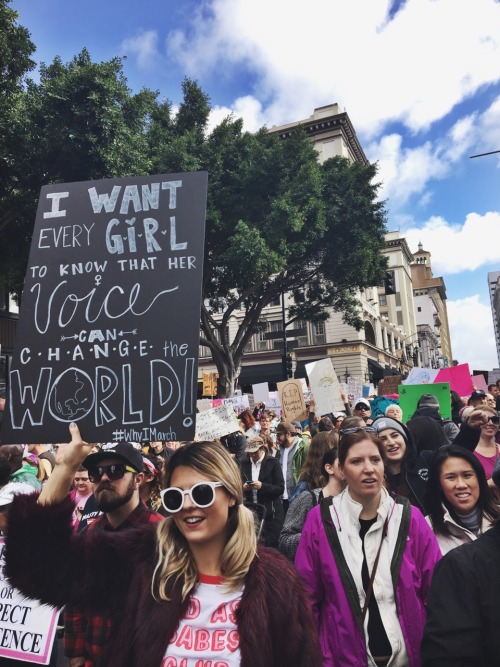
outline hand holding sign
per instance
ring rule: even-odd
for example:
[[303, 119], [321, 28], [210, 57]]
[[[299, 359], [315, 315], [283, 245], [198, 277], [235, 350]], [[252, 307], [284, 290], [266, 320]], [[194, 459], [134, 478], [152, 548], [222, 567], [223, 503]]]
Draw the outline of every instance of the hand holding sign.
[[73, 423], [69, 426], [71, 437], [71, 442], [60, 444], [57, 450], [56, 459], [56, 465], [51, 475], [44, 486], [38, 500], [39, 504], [48, 504], [62, 502], [66, 497], [72, 484], [74, 475], [85, 459], [91, 452], [94, 445], [83, 442], [78, 426]]
[[90, 444], [82, 440], [79, 428], [76, 423], [70, 423], [69, 428], [72, 442], [59, 444], [56, 456], [56, 464], [66, 466], [75, 471], [80, 467], [85, 459], [92, 451], [94, 444]]

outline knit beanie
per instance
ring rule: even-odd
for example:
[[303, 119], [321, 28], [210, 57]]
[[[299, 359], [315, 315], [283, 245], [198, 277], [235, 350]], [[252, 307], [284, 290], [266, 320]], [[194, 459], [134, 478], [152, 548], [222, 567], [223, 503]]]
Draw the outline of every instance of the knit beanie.
[[439, 410], [440, 406], [439, 402], [436, 396], [432, 394], [425, 394], [420, 397], [417, 406], [418, 408], [427, 407], [433, 408]]
[[406, 443], [408, 443], [408, 437], [406, 433], [402, 424], [396, 420], [385, 416], [377, 418], [373, 423], [372, 426], [376, 431], [376, 435], [379, 435], [380, 432], [387, 429], [395, 430], [402, 435]]

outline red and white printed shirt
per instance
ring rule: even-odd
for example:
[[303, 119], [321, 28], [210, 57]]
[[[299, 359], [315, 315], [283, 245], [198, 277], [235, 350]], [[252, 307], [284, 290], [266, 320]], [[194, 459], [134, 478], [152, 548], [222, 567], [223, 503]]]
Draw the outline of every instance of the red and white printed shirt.
[[191, 598], [187, 613], [181, 620], [177, 631], [166, 650], [161, 667], [217, 667], [239, 667], [240, 663], [239, 636], [237, 630], [235, 613], [241, 599], [243, 587], [230, 593], [223, 584], [223, 578], [199, 574], [199, 584], [198, 584]]

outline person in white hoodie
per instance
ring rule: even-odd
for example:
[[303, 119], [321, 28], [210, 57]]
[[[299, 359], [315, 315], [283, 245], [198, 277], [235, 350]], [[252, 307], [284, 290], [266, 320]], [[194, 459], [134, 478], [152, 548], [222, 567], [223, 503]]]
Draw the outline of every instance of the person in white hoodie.
[[460, 446], [450, 445], [441, 448], [437, 451], [430, 467], [425, 500], [427, 515], [426, 519], [432, 527], [443, 555], [457, 546], [474, 541], [494, 524], [500, 515], [500, 509], [494, 500], [488, 486], [485, 473], [481, 464], [473, 454]]

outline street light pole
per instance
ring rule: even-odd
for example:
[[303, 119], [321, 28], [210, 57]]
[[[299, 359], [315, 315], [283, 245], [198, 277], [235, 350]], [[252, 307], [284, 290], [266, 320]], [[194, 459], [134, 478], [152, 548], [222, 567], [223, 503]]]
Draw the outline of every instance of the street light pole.
[[500, 153], [500, 150], [493, 150], [495, 151], [485, 152], [487, 153], [478, 154], [470, 156], [469, 155], [470, 159], [484, 156], [488, 156], [488, 155]]

